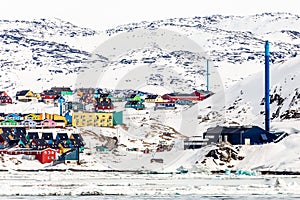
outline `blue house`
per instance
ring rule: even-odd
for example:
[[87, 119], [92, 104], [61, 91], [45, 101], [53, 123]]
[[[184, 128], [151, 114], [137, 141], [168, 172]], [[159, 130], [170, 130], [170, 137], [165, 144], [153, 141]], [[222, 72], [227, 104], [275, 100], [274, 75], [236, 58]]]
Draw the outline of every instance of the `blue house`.
[[36, 127], [37, 126], [37, 122], [36, 122], [31, 119], [25, 119], [25, 120], [21, 122], [21, 125], [29, 127]]
[[6, 120], [11, 119], [16, 121], [23, 120], [20, 118], [22, 117], [14, 113], [10, 113], [12, 114], [9, 114], [6, 116], [5, 117]]

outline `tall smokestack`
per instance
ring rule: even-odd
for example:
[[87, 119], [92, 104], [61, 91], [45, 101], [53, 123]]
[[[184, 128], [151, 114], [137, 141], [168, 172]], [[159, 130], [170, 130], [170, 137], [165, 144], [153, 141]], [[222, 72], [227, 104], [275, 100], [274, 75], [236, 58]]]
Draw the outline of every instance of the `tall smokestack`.
[[206, 88], [207, 86], [207, 92], [209, 92], [209, 61], [208, 59], [206, 64], [208, 65], [206, 65], [207, 67], [206, 73], [207, 77], [207, 83]]
[[270, 69], [269, 62], [270, 54], [269, 47], [269, 43], [267, 40], [265, 43], [265, 130], [269, 132], [270, 130]]

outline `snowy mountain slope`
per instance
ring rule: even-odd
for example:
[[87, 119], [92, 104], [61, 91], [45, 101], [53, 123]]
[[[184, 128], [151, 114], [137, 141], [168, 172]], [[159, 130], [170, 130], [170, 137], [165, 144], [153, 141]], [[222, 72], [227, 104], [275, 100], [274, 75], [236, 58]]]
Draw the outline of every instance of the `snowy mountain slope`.
[[[245, 124], [249, 124], [258, 125], [264, 127], [264, 101], [263, 103], [264, 95], [264, 72], [260, 72], [249, 77], [241, 81], [230, 88], [225, 90], [225, 99], [223, 99], [225, 107], [218, 111], [224, 119], [218, 118], [226, 124], [238, 125]], [[278, 128], [278, 125], [282, 128], [277, 122], [284, 122], [288, 119], [294, 117], [289, 117], [298, 112], [299, 112], [299, 92], [300, 79], [296, 77], [300, 76], [299, 68], [300, 58], [294, 58], [282, 64], [271, 65], [271, 89], [270, 93], [271, 103], [271, 119], [276, 123], [273, 127], [271, 122], [271, 127], [275, 129]], [[212, 97], [200, 104], [199, 103], [200, 111], [204, 111], [206, 107], [213, 104], [217, 97]], [[200, 113], [200, 119], [203, 120], [208, 114], [204, 112]], [[295, 120], [293, 125], [296, 129], [300, 128]], [[286, 128], [292, 124], [288, 124]]]
[[[281, 63], [292, 57], [296, 57], [299, 50], [299, 16], [286, 13], [265, 13], [251, 16], [225, 16], [217, 15], [205, 17], [179, 18], [149, 22], [134, 23], [121, 26], [108, 30], [104, 33], [97, 32], [92, 30], [78, 27], [58, 19], [45, 19], [30, 21], [19, 20], [13, 21], [4, 20], [0, 21], [0, 48], [2, 55], [0, 62], [2, 71], [0, 75], [6, 79], [1, 79], [2, 87], [13, 95], [16, 90], [30, 87], [38, 92], [50, 85], [61, 85], [72, 86], [76, 80], [76, 76], [99, 62], [101, 66], [109, 66], [109, 69], [98, 73], [112, 75], [116, 74], [120, 77], [125, 77], [123, 81], [128, 82], [126, 76], [130, 70], [147, 65], [149, 73], [143, 80], [143, 84], [161, 85], [165, 88], [168, 82], [173, 90], [186, 91], [190, 88], [205, 88], [205, 70], [206, 62], [204, 57], [195, 56], [197, 52], [181, 50], [167, 50], [159, 46], [149, 46], [144, 49], [133, 49], [123, 54], [108, 60], [101, 52], [94, 51], [101, 44], [125, 32], [129, 33], [135, 30], [155, 30], [160, 29], [174, 31], [187, 37], [197, 43], [213, 62], [209, 64], [219, 71], [225, 87], [227, 87], [251, 74], [263, 70], [260, 65], [263, 61], [263, 45], [265, 39], [269, 39], [272, 46], [272, 63]], [[101, 86], [110, 88], [114, 88], [120, 82], [120, 78], [114, 77], [109, 82], [103, 81]], [[177, 72], [174, 77], [160, 77], [159, 74], [169, 73], [160, 71], [161, 68], [170, 69]], [[118, 48], [120, 44], [110, 44], [111, 48]]]
[[[41, 90], [41, 85], [45, 87], [49, 82], [57, 82], [55, 78], [51, 81], [51, 76], [56, 75], [65, 75], [72, 74], [78, 71], [82, 68], [82, 63], [86, 62], [91, 54], [91, 44], [82, 45], [82, 39], [86, 38], [87, 42], [92, 39], [98, 38], [99, 34], [95, 31], [85, 28], [81, 28], [58, 19], [47, 20], [42, 19], [33, 21], [17, 20], [13, 21], [5, 20], [0, 20], [0, 47], [1, 57], [0, 61], [1, 65], [1, 83], [2, 87], [13, 95], [16, 90], [28, 88]], [[56, 84], [67, 85], [67, 83], [57, 83]], [[68, 86], [73, 85], [69, 83]]]

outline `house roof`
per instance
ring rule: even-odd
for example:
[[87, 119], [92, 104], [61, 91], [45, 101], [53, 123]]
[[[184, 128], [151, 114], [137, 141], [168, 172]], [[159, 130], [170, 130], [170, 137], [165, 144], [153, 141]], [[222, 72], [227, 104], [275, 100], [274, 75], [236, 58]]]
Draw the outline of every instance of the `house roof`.
[[52, 87], [51, 90], [58, 92], [62, 92], [63, 91], [68, 92], [72, 92], [72, 91], [70, 87]]
[[42, 133], [42, 137], [41, 138], [45, 140], [53, 140], [53, 133], [49, 132], [50, 133], [44, 133], [46, 132]]
[[2, 127], [2, 133], [12, 134], [13, 132], [12, 128], [4, 127]]
[[24, 117], [29, 117], [30, 116], [34, 117], [38, 117], [38, 115], [32, 113], [24, 115]]
[[7, 117], [5, 118], [10, 117], [20, 117], [20, 116], [14, 113], [11, 113], [5, 116]]
[[16, 94], [16, 96], [24, 96], [31, 90], [21, 90], [23, 91], [18, 91]]
[[193, 93], [188, 94], [190, 93], [171, 93], [167, 95], [172, 96], [179, 96], [184, 97], [189, 96], [187, 97], [193, 96], [197, 97], [198, 96]]
[[33, 139], [31, 143], [31, 144], [34, 143], [38, 146], [47, 146], [48, 142], [47, 144], [46, 140], [42, 139]]
[[23, 127], [18, 127], [14, 128], [13, 136], [16, 138], [25, 138], [26, 136], [26, 129]]
[[12, 119], [7, 119], [2, 121], [3, 122], [8, 122], [15, 123], [13, 122], [17, 123], [18, 122]]
[[78, 139], [82, 141], [83, 141], [83, 139], [81, 135], [77, 133], [72, 133], [70, 137], [72, 139]]
[[130, 101], [126, 102], [125, 106], [126, 105], [144, 105], [139, 101]]
[[56, 139], [59, 140], [68, 140], [69, 138], [67, 134], [68, 133], [57, 133]]
[[148, 96], [144, 99], [155, 99], [159, 96], [157, 95], [146, 95]]
[[52, 90], [45, 90], [43, 93], [44, 95], [49, 96], [55, 96], [59, 94], [59, 92]]
[[84, 145], [83, 141], [82, 141], [79, 139], [72, 139], [70, 140], [71, 142], [70, 146], [74, 148], [75, 147], [83, 147]]
[[4, 141], [9, 142], [10, 140], [9, 135], [11, 134], [8, 132], [4, 132], [0, 134], [0, 139], [1, 137]]
[[215, 126], [217, 127], [209, 128], [206, 132], [206, 133], [210, 133], [212, 134], [216, 133], [223, 134], [238, 134], [242, 132], [246, 133], [248, 131], [254, 128], [256, 129], [260, 129], [263, 132], [265, 132], [265, 130], [257, 126], [227, 126], [229, 127], [223, 126]]
[[38, 132], [28, 132], [27, 135], [28, 138], [31, 139], [38, 139], [39, 137], [39, 136]]

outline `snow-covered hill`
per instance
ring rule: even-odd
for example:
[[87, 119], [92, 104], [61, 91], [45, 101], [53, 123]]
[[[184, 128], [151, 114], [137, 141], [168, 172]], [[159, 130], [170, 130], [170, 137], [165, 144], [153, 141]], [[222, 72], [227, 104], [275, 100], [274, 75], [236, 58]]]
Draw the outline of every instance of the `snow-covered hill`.
[[[14, 21], [0, 20], [0, 50], [2, 55], [0, 60], [1, 70], [1, 86], [13, 95], [17, 89], [29, 88], [40, 91], [50, 85], [57, 85], [74, 86], [77, 75], [94, 66], [109, 66], [105, 71], [101, 71], [99, 77], [103, 74], [117, 75], [120, 77], [111, 77], [109, 81], [100, 82], [102, 87], [115, 88], [124, 77], [123, 83], [130, 83], [127, 76], [129, 71], [137, 68], [147, 67], [149, 73], [143, 78], [143, 84], [149, 84], [167, 87], [177, 91], [186, 91], [191, 88], [205, 88], [205, 69], [207, 57], [211, 60], [210, 66], [220, 74], [224, 86], [227, 87], [251, 74], [262, 70], [264, 40], [268, 39], [271, 43], [271, 63], [282, 63], [291, 58], [297, 56], [299, 49], [299, 35], [300, 27], [299, 16], [286, 13], [266, 13], [250, 16], [225, 16], [217, 15], [204, 17], [184, 18], [178, 18], [148, 22], [135, 23], [124, 25], [102, 32], [81, 28], [58, 19], [44, 19], [32, 21], [18, 20]], [[173, 31], [179, 35], [174, 39], [178, 39], [181, 35], [193, 41], [204, 51], [205, 55], [198, 56], [199, 51], [180, 49], [164, 48], [155, 44], [140, 49], [123, 42], [112, 43], [121, 35], [127, 33], [131, 36], [141, 30], [154, 31], [159, 29]], [[122, 54], [112, 57], [106, 51], [98, 51], [100, 45], [100, 50], [102, 46], [117, 49], [124, 46], [133, 47]], [[165, 72], [164, 69], [171, 69], [173, 72]], [[150, 35], [148, 41], [155, 37]]]

